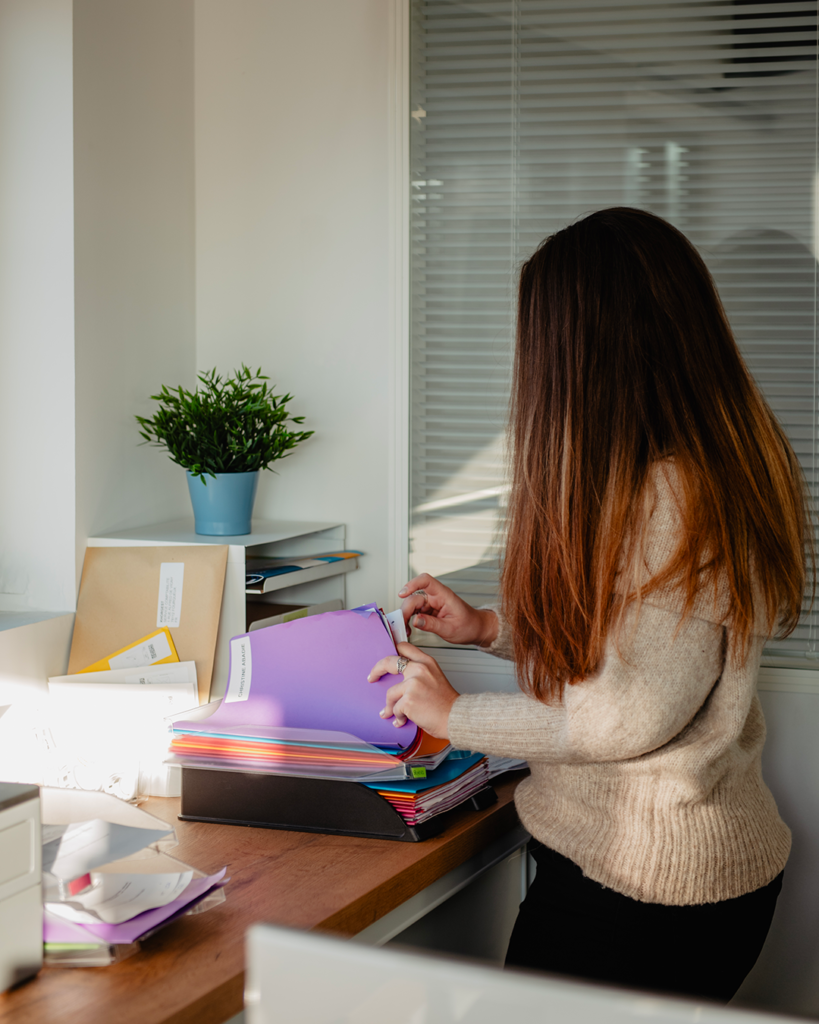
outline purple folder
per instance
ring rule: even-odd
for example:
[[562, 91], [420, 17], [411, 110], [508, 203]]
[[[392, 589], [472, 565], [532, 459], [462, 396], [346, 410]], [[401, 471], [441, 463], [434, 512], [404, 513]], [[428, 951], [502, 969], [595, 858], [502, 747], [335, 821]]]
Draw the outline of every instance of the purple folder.
[[379, 659], [396, 653], [394, 642], [375, 605], [355, 609], [328, 612], [260, 629], [231, 639], [230, 675], [224, 701], [212, 716], [199, 722], [175, 722], [175, 731], [230, 735], [232, 727], [290, 728], [344, 732], [373, 745], [408, 747], [416, 737], [418, 726], [409, 722], [399, 728], [379, 717], [387, 690], [404, 677], [390, 674], [371, 684], [366, 677]]
[[191, 909], [214, 889], [227, 884], [224, 879], [227, 867], [213, 875], [193, 879], [178, 898], [163, 906], [145, 911], [126, 921], [115, 924], [101, 922], [97, 924], [82, 924], [69, 922], [48, 913], [47, 904], [44, 922], [44, 942], [49, 943], [77, 943], [99, 941], [115, 944], [133, 942], [154, 929]]

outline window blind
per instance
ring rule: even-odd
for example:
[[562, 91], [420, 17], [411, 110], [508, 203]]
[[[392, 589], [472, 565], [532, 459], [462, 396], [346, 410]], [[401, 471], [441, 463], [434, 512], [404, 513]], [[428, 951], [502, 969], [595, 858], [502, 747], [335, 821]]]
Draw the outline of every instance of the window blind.
[[[814, 495], [817, 488], [817, 167], [817, 0], [693, 0], [684, 3], [659, 0], [412, 0], [411, 165], [411, 566], [440, 575], [472, 601], [491, 599], [496, 589], [505, 496], [503, 445], [511, 366], [515, 279], [520, 264], [544, 237], [591, 210], [628, 204], [653, 211], [677, 225], [696, 244], [714, 275], [744, 356], [795, 447]], [[805, 613], [796, 633], [778, 649], [801, 657], [814, 651], [817, 615]]]

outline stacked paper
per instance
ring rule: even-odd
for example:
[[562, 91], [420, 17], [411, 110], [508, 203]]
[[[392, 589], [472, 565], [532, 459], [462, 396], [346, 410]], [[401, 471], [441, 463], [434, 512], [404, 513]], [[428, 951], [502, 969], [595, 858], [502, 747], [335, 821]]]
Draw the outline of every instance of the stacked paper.
[[205, 720], [174, 721], [171, 752], [175, 761], [192, 766], [215, 766], [330, 778], [359, 778], [389, 772], [394, 779], [408, 777], [407, 765], [433, 768], [448, 754], [448, 742], [428, 737], [411, 721], [398, 728], [380, 717], [388, 688], [403, 677], [389, 675], [371, 684], [366, 677], [377, 661], [396, 652], [390, 624], [375, 604], [352, 610], [330, 612], [259, 629], [231, 639], [230, 675], [224, 702]]
[[171, 750], [174, 761], [191, 766], [233, 768], [274, 773], [348, 779], [354, 779], [374, 773], [392, 772], [391, 777], [406, 778], [406, 769], [400, 756], [363, 742], [349, 734], [331, 731], [279, 728], [270, 728], [260, 725], [226, 727], [224, 732], [193, 731], [190, 721], [175, 724]]
[[105, 670], [49, 678], [47, 719], [54, 742], [52, 757], [60, 759], [56, 767], [61, 784], [73, 788], [110, 791], [128, 800], [138, 795], [174, 795], [169, 788], [168, 769], [163, 763], [167, 752], [169, 716], [190, 712], [198, 703], [197, 680], [195, 662], [164, 663]]
[[450, 754], [452, 750], [451, 746], [447, 740], [442, 740], [431, 736], [419, 730], [416, 742], [410, 750], [401, 755], [409, 768], [414, 769], [418, 767], [433, 769], [442, 763]]
[[94, 665], [84, 667], [81, 672], [49, 678], [47, 692], [20, 687], [18, 699], [0, 717], [0, 776], [6, 780], [105, 792], [129, 800], [141, 795], [178, 796], [178, 772], [172, 774], [166, 762], [169, 729], [168, 716], [192, 711], [198, 707], [198, 686], [195, 662], [180, 662], [168, 629], [159, 629], [99, 661], [108, 667], [94, 671]]
[[528, 763], [526, 760], [494, 755], [489, 755], [487, 759], [490, 780], [508, 771], [522, 770], [528, 768]]
[[370, 684], [368, 674], [378, 661], [396, 653], [395, 643], [405, 638], [401, 611], [386, 616], [375, 604], [347, 611], [339, 610], [272, 625], [232, 639], [229, 681], [224, 701], [209, 717], [191, 716], [173, 725], [172, 757], [185, 766], [261, 772], [363, 782], [388, 802], [409, 826], [416, 826], [463, 803], [488, 786], [488, 761], [483, 755], [452, 751], [448, 741], [430, 737], [410, 720], [400, 727], [380, 716], [388, 689], [403, 677], [394, 674]]
[[[159, 875], [139, 875], [93, 873], [84, 901], [79, 895], [70, 903], [47, 902], [45, 906], [44, 933], [46, 952], [65, 953], [65, 944], [79, 944], [86, 949], [133, 943], [145, 938], [159, 927], [190, 911], [225, 883], [226, 867], [214, 875], [193, 877], [191, 870]], [[133, 911], [130, 917], [125, 916], [128, 911], [125, 905], [133, 897]], [[51, 956], [50, 963], [61, 958]]]
[[44, 789], [42, 793], [43, 829], [44, 937], [47, 959], [50, 963], [107, 964], [117, 957], [113, 947], [127, 947], [162, 925], [216, 895], [224, 881], [225, 869], [209, 877], [170, 856], [161, 846], [175, 843], [174, 830], [162, 821], [109, 795]]
[[366, 783], [390, 803], [409, 825], [414, 826], [458, 806], [485, 788], [489, 780], [487, 760], [481, 753], [468, 756], [450, 757], [437, 768], [427, 772], [426, 776], [393, 784]]

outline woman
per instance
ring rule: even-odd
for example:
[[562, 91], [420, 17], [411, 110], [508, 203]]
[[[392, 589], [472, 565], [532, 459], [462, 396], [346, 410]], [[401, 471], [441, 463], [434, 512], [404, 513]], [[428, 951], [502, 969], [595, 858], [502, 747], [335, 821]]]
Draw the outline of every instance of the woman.
[[534, 839], [538, 875], [522, 904], [506, 963], [639, 987], [728, 1001], [755, 962], [769, 928], [791, 840], [762, 777], [759, 763], [766, 730], [755, 687], [764, 639], [789, 633], [798, 621], [805, 583], [804, 547], [808, 539], [805, 489], [793, 451], [742, 361], [710, 275], [696, 251], [676, 228], [644, 211], [612, 208], [592, 215], [546, 240], [521, 270], [511, 419], [512, 484], [499, 608], [473, 609], [428, 575], [413, 578], [402, 591], [404, 613], [422, 629], [516, 662], [522, 694], [457, 695], [433, 658], [408, 643], [375, 667], [370, 678], [403, 671], [381, 714], [401, 725], [408, 718], [457, 747], [529, 759], [532, 774], [516, 792], [517, 812]]

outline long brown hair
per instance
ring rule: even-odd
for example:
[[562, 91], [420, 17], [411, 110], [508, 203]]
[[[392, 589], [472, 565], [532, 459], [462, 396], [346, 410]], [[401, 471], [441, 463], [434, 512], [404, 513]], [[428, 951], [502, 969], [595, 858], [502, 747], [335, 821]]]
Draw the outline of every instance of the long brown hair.
[[607, 637], [622, 613], [623, 601], [615, 601], [616, 577], [630, 551], [638, 550], [650, 517], [649, 472], [662, 459], [672, 459], [679, 485], [682, 526], [678, 550], [660, 573], [625, 598], [638, 601], [660, 586], [680, 586], [687, 616], [703, 586], [721, 587], [728, 601], [724, 621], [732, 627], [731, 657], [742, 657], [760, 620], [787, 636], [797, 624], [805, 586], [805, 544], [811, 545], [805, 485], [792, 449], [743, 362], [712, 279], [698, 252], [677, 229], [653, 214], [618, 207], [593, 214], [548, 238], [524, 265], [520, 277], [511, 420], [512, 479], [501, 600], [514, 637], [514, 651], [524, 689], [545, 702], [561, 696], [565, 685], [579, 682], [600, 667]]

